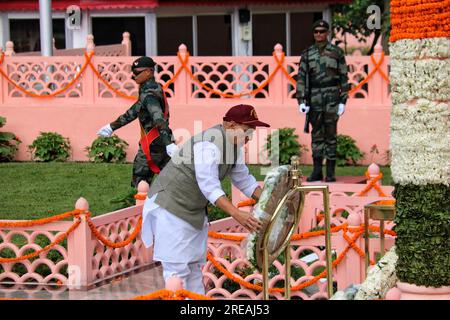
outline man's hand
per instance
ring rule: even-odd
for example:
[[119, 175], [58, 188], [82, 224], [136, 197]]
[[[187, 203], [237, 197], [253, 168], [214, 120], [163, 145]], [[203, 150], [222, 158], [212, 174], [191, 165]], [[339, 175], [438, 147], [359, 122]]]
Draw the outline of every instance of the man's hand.
[[345, 111], [345, 105], [341, 103], [340, 102], [338, 112], [338, 116], [341, 116]]
[[307, 106], [303, 103], [302, 102], [299, 106], [299, 112], [302, 114], [307, 114], [309, 112], [310, 108], [311, 107]]
[[172, 157], [172, 156], [178, 149], [177, 145], [173, 143], [166, 146], [166, 151], [169, 156]]
[[104, 137], [110, 137], [113, 132], [112, 128], [111, 128], [110, 124], [108, 124], [103, 127], [97, 132], [97, 135]]
[[262, 228], [262, 224], [261, 221], [254, 217], [251, 212], [242, 211], [240, 210], [236, 210], [232, 215], [232, 217], [236, 220], [243, 226], [247, 229], [252, 232], [257, 232]]
[[216, 200], [215, 205], [224, 211], [238, 221], [239, 223], [250, 231], [259, 231], [262, 227], [262, 223], [258, 219], [253, 216], [251, 212], [242, 211], [233, 206], [229, 199], [225, 196], [221, 196]]

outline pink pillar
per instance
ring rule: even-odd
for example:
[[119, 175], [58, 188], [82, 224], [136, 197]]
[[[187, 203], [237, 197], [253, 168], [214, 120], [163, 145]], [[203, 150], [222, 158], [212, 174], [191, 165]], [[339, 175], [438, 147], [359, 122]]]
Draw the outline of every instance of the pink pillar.
[[[139, 197], [146, 197], [150, 188], [148, 183], [146, 181], [142, 180], [141, 180], [138, 185], [137, 190], [138, 191], [137, 194]], [[136, 199], [136, 205], [143, 205], [145, 201], [145, 200]]]
[[[147, 182], [143, 180], [139, 182], [137, 189], [138, 193], [136, 194], [142, 197], [147, 197], [148, 192], [150, 187], [148, 183]], [[140, 249], [140, 254], [142, 254], [144, 262], [145, 263], [150, 263], [153, 259], [153, 247], [147, 248], [146, 249], [143, 245], [141, 251]], [[136, 199], [136, 205], [140, 205], [143, 206], [146, 200], [142, 200]], [[139, 239], [141, 235], [138, 235]]]
[[[380, 173], [380, 169], [378, 165], [374, 163], [372, 163], [368, 168], [368, 172], [371, 180], [377, 177]], [[380, 196], [378, 192], [375, 188], [371, 188], [366, 194], [368, 196]], [[376, 185], [381, 186], [381, 178], [376, 184]], [[368, 184], [371, 182], [369, 181], [365, 182]]]
[[[269, 95], [271, 100], [274, 104], [278, 106], [282, 106], [284, 102], [283, 100], [284, 98], [285, 92], [288, 88], [284, 86], [285, 81], [284, 80], [285, 77], [281, 69], [277, 71], [277, 72], [269, 84], [270, 89], [270, 93]], [[282, 45], [278, 43], [274, 47], [274, 51], [277, 58], [281, 61], [283, 54], [283, 49]], [[275, 71], [275, 70], [278, 65], [274, 58], [269, 66], [269, 74]], [[283, 62], [283, 67], [286, 67], [286, 62]]]
[[[351, 248], [348, 252], [343, 262], [341, 262], [345, 271], [345, 287], [352, 284], [359, 284], [363, 282], [364, 276], [364, 269], [362, 266], [364, 265], [364, 261], [355, 250]], [[348, 228], [360, 226], [362, 222], [360, 216], [356, 213], [352, 213], [347, 217]], [[364, 240], [361, 236], [355, 243], [358, 247], [364, 250]], [[354, 233], [347, 232], [349, 236], [353, 238]]]
[[175, 275], [167, 279], [167, 280], [165, 283], [165, 288], [168, 290], [175, 292], [179, 290], [183, 289], [183, 283], [181, 279]]
[[[68, 236], [68, 267], [69, 277], [68, 282], [71, 288], [76, 289], [86, 289], [92, 282], [92, 259], [93, 253], [91, 249], [92, 247], [91, 241], [92, 237], [91, 231], [86, 220], [86, 214], [80, 214], [81, 222], [77, 228]], [[75, 209], [82, 210], [88, 213], [89, 205], [85, 198], [79, 198], [75, 205]]]
[[[369, 81], [368, 86], [369, 101], [374, 105], [381, 105], [383, 102], [383, 86], [384, 80], [381, 75], [380, 72], [376, 72]], [[376, 62], [380, 61], [383, 53], [382, 47], [379, 41], [375, 47], [374, 46], [374, 51], [373, 55]], [[369, 73], [374, 69], [375, 65], [372, 63], [370, 63]], [[382, 70], [383, 65], [379, 66]]]
[[7, 56], [11, 56], [15, 55], [14, 48], [14, 43], [11, 41], [7, 41], [5, 47], [5, 55]]
[[[174, 99], [176, 104], [188, 104], [188, 101], [191, 94], [192, 89], [190, 85], [191, 81], [189, 80], [189, 76], [184, 69], [175, 80], [174, 83]], [[180, 55], [181, 59], [185, 60], [188, 53], [186, 44], [181, 44], [178, 49], [178, 54]], [[183, 68], [181, 62], [177, 59], [175, 64], [174, 75], [181, 68]], [[188, 61], [188, 65], [190, 65], [189, 60]]]
[[[94, 73], [89, 66], [85, 69], [85, 73], [83, 76], [84, 81], [83, 82], [84, 86], [83, 91], [84, 98], [86, 103], [94, 105], [95, 103], [95, 95], [98, 90], [96, 87], [97, 82], [95, 78], [96, 77]], [[95, 47], [94, 40], [94, 36], [90, 34], [87, 37], [86, 51], [88, 55], [94, 52]], [[96, 59], [95, 54], [91, 60], [91, 62], [95, 67], [95, 61]], [[98, 80], [99, 83], [102, 80]]]
[[[0, 104], [3, 104], [4, 102], [4, 95], [6, 95], [6, 91], [4, 94], [4, 86], [3, 82], [4, 82], [3, 76], [0, 75]], [[0, 67], [2, 70], [2, 71], [6, 72], [6, 68], [4, 67], [5, 61], [3, 61], [3, 62], [0, 66]], [[2, 46], [0, 44], [0, 57], [2, 57], [4, 53], [3, 50]]]
[[131, 46], [130, 33], [128, 32], [124, 32], [122, 36], [123, 36], [122, 45], [124, 45], [125, 49], [125, 54], [126, 56], [130, 56], [132, 55]]

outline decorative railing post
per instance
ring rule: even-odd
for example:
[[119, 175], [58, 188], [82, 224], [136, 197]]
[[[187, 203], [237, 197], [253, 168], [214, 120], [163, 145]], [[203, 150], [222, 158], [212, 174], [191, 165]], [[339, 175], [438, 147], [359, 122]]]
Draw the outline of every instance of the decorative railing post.
[[146, 181], [142, 180], [141, 180], [138, 185], [137, 190], [138, 191], [136, 197], [136, 205], [143, 205], [146, 197], [150, 188], [149, 184]]
[[121, 35], [123, 36], [122, 44], [125, 48], [125, 56], [131, 56], [132, 54], [132, 50], [130, 37], [130, 33], [129, 32], [125, 32]]
[[[384, 80], [379, 71], [377, 71], [368, 82], [368, 91], [370, 102], [374, 105], [381, 106], [384, 101], [383, 91], [384, 92], [383, 88], [385, 80]], [[379, 62], [383, 57], [383, 50], [381, 44], [378, 42], [374, 49], [373, 57], [375, 62]], [[380, 70], [384, 71], [387, 69], [384, 59], [383, 62], [380, 66]], [[372, 68], [375, 68], [375, 64], [374, 66], [372, 62], [371, 63]], [[371, 70], [369, 68], [369, 73]]]
[[86, 216], [89, 209], [89, 205], [86, 199], [80, 197], [75, 204], [75, 209], [87, 212], [80, 214], [81, 224], [69, 235], [67, 243], [68, 261], [68, 285], [70, 289], [86, 289], [92, 282], [93, 275], [92, 272], [92, 234], [86, 220]]
[[[86, 103], [91, 104], [95, 104], [96, 98], [95, 96], [98, 91], [98, 88], [96, 88], [97, 83], [93, 70], [88, 66], [85, 71], [85, 74], [83, 78], [84, 86], [83, 94], [85, 98]], [[88, 55], [93, 54], [95, 48], [94, 37], [91, 33], [87, 37], [86, 47], [86, 51]], [[96, 66], [95, 61], [96, 59], [95, 54], [91, 60], [91, 61], [94, 66]]]
[[[182, 70], [181, 72], [174, 82], [174, 99], [177, 104], [187, 104], [191, 94], [192, 88], [190, 84], [191, 82], [186, 72]], [[178, 49], [178, 53], [181, 59], [185, 60], [188, 55], [187, 47], [185, 44], [181, 44]], [[178, 58], [175, 64], [174, 75], [180, 68], [184, 68]], [[187, 66], [190, 66], [189, 61]]]
[[166, 280], [168, 281], [165, 281], [165, 289], [174, 292], [184, 289], [183, 286], [183, 281], [177, 275], [173, 275]]
[[[344, 288], [352, 284], [358, 284], [363, 282], [365, 274], [364, 269], [364, 261], [356, 251], [352, 247], [347, 253], [343, 263], [341, 263], [341, 268], [344, 268], [345, 274]], [[356, 213], [350, 213], [347, 219], [348, 226], [349, 230], [356, 228], [360, 226], [362, 222], [360, 215]], [[360, 237], [355, 241], [356, 246], [360, 248], [364, 248], [363, 239], [364, 238]], [[351, 239], [356, 235], [348, 230], [347, 234]]]
[[[368, 168], [368, 174], [370, 178], [370, 179], [365, 182], [368, 184], [372, 183], [372, 180], [377, 178], [380, 174], [380, 169], [378, 165], [374, 163], [372, 163]], [[374, 188], [372, 188], [365, 194], [368, 196], [380, 196], [379, 192]], [[379, 179], [375, 184], [381, 187], [381, 179]]]
[[[272, 81], [268, 84], [269, 88], [269, 95], [274, 104], [277, 105], [282, 106], [284, 102], [283, 99], [287, 92], [287, 80], [280, 68], [276, 73], [272, 79]], [[282, 61], [284, 53], [283, 50], [283, 46], [278, 43], [274, 47], [274, 53], [276, 57], [279, 61]], [[276, 71], [278, 66], [277, 60], [273, 59], [269, 66], [269, 74]], [[287, 62], [283, 61], [282, 66], [284, 68], [286, 68], [286, 63]]]
[[14, 43], [11, 41], [7, 41], [5, 47], [5, 56], [11, 56], [15, 55], [14, 48]]
[[[143, 210], [143, 206], [147, 197], [148, 192], [150, 188], [149, 184], [145, 181], [141, 180], [138, 185], [137, 190], [138, 191], [135, 197], [136, 201], [136, 205], [141, 205]], [[150, 263], [153, 259], [153, 247], [147, 249], [144, 245], [142, 247], [139, 254], [143, 257], [143, 260], [145, 264]]]
[[[5, 88], [4, 89], [3, 76], [0, 75], [0, 104], [3, 104], [4, 102], [4, 96], [6, 96], [7, 92]], [[1, 57], [5, 58], [3, 50], [3, 48], [0, 44], [0, 59]], [[3, 62], [0, 66], [1, 69], [5, 72], [6, 72], [7, 68], [4, 67], [5, 62], [3, 59]]]

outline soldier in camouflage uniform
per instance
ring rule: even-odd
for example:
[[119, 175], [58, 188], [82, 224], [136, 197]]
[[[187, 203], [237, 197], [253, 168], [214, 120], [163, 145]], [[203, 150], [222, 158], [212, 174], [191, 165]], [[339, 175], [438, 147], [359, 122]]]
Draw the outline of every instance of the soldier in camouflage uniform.
[[300, 113], [306, 115], [305, 132], [309, 133], [309, 122], [312, 126], [312, 152], [314, 167], [312, 174], [308, 177], [306, 181], [319, 181], [323, 179], [322, 167], [323, 159], [326, 158], [326, 176], [325, 181], [330, 182], [336, 181], [335, 176], [336, 151], [337, 143], [337, 121], [344, 112], [349, 89], [347, 72], [348, 71], [343, 50], [328, 42], [329, 24], [323, 20], [318, 20], [313, 25], [315, 44], [308, 48], [302, 53], [298, 72], [296, 96], [298, 100]]
[[[104, 137], [109, 136], [116, 130], [138, 118], [142, 129], [147, 133], [156, 126], [159, 132], [159, 137], [154, 140], [151, 144], [150, 153], [153, 163], [161, 169], [167, 164], [170, 159], [170, 155], [177, 148], [173, 141], [173, 136], [169, 124], [168, 106], [161, 85], [155, 81], [154, 72], [155, 62], [150, 57], [142, 57], [134, 61], [132, 65], [133, 78], [139, 85], [139, 100], [113, 122], [102, 127], [96, 134]], [[136, 188], [139, 182], [144, 179], [150, 185], [155, 173], [150, 169], [145, 155], [140, 144], [138, 152], [134, 160], [132, 179], [131, 185]]]

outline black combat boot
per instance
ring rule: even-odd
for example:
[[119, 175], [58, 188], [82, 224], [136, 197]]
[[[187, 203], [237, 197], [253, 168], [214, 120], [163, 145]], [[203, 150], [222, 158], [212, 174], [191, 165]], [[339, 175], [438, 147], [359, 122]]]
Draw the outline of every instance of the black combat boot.
[[336, 160], [331, 160], [327, 159], [326, 162], [326, 176], [325, 181], [328, 182], [334, 182], [336, 181], [335, 174], [335, 166]]
[[314, 168], [312, 173], [307, 179], [308, 182], [319, 181], [320, 181], [323, 179], [322, 166], [323, 158], [321, 157], [316, 157], [318, 158], [313, 158]]

